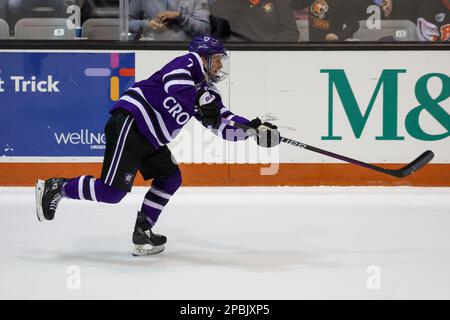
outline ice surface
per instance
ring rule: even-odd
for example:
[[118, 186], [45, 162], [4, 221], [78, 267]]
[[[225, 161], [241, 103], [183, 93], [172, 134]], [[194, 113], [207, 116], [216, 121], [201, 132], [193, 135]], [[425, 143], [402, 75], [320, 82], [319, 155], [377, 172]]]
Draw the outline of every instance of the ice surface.
[[[35, 216], [34, 188], [0, 188], [0, 299], [289, 299], [450, 299], [450, 188], [367, 187], [351, 188], [324, 187], [196, 188], [184, 187], [172, 198], [154, 230], [168, 236], [167, 250], [162, 254], [137, 258], [131, 256], [131, 234], [135, 218], [146, 189], [136, 187], [120, 204], [111, 205], [63, 199], [54, 221], [40, 223]], [[74, 265], [80, 268], [80, 289], [68, 289], [74, 278], [69, 267]], [[371, 283], [380, 284], [381, 289], [372, 289]]]

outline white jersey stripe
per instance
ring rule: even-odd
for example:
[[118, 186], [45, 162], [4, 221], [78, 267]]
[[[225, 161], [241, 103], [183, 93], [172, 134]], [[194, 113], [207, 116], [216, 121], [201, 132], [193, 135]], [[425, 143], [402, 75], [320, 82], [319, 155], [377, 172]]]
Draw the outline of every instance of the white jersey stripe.
[[125, 126], [126, 128], [126, 123], [129, 118], [129, 116], [127, 116], [121, 129], [119, 136], [114, 153], [108, 172], [105, 179], [105, 183], [108, 184], [109, 179], [112, 168], [112, 166], [116, 157], [117, 152], [119, 147], [119, 141], [122, 136]]
[[228, 111], [230, 111], [227, 107], [223, 107], [220, 109], [220, 113], [222, 114]]
[[190, 80], [171, 80], [165, 84], [164, 88], [167, 94], [169, 88], [174, 85], [186, 85], [195, 86], [195, 85], [194, 81]]
[[83, 192], [83, 185], [84, 179], [86, 176], [84, 175], [80, 177], [78, 183], [78, 188], [79, 196], [80, 200], [85, 200], [85, 198]]
[[144, 205], [155, 208], [159, 210], [163, 210], [164, 206], [161, 205], [147, 199], [144, 199]]
[[156, 195], [166, 199], [170, 199], [171, 195], [152, 186], [150, 190], [149, 191]]
[[167, 76], [178, 74], [186, 74], [190, 76], [191, 77], [192, 77], [191, 72], [185, 69], [176, 69], [168, 73], [166, 73], [163, 77], [163, 82]]
[[[219, 126], [218, 130], [218, 134], [223, 134], [223, 131], [224, 129], [227, 125], [227, 123], [223, 123]], [[226, 119], [231, 120], [235, 115], [232, 114], [232, 115], [227, 116]]]
[[211, 84], [209, 84], [208, 87], [208, 91], [212, 91], [216, 93], [220, 96], [221, 96], [221, 94], [217, 87], [215, 85]]
[[218, 134], [222, 134], [222, 133], [224, 129], [227, 125], [227, 123], [223, 123], [219, 126], [218, 130]]
[[113, 172], [111, 177], [111, 181], [110, 185], [112, 185], [115, 176], [118, 168], [123, 151], [126, 143], [126, 138], [134, 121], [134, 119], [132, 119], [129, 124], [126, 130], [123, 143], [122, 142], [122, 147], [119, 153], [118, 158], [116, 162], [116, 165]]
[[152, 227], [155, 225], [155, 221], [154, 223], [153, 221], [150, 217], [146, 216], [147, 221], [149, 222]]
[[95, 180], [96, 180], [95, 178], [91, 178], [89, 183], [91, 196], [93, 201], [97, 202], [97, 200], [95, 192]]
[[163, 119], [160, 113], [154, 108], [151, 105], [147, 100], [144, 95], [141, 89], [139, 88], [131, 88], [131, 90], [136, 91], [147, 103], [152, 109], [154, 112], [156, 116], [160, 127], [164, 135], [164, 136], [169, 142], [173, 140], [173, 139], [167, 128]]
[[164, 144], [159, 140], [157, 135], [156, 134], [152, 123], [146, 111], [144, 106], [141, 103], [134, 99], [126, 95], [125, 95], [120, 98], [120, 99], [128, 102], [136, 106], [139, 110], [146, 123], [147, 126], [154, 137], [157, 143], [161, 146]]
[[199, 54], [198, 54], [195, 52], [191, 52], [195, 57], [197, 60], [199, 64], [203, 75], [207, 74], [205, 73], [203, 61]]

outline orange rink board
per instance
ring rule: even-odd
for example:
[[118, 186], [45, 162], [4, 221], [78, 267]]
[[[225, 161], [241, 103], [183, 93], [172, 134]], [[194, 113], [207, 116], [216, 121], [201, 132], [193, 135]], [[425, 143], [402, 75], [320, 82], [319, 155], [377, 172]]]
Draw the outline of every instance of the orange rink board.
[[[183, 186], [322, 186], [426, 186], [435, 187], [450, 186], [450, 164], [429, 164], [417, 172], [403, 179], [392, 177], [370, 170], [349, 164], [329, 164], [297, 163], [291, 164], [281, 163], [275, 175], [261, 175], [261, 168], [268, 168], [269, 164], [180, 164], [183, 177]], [[51, 177], [74, 177], [82, 175], [91, 175], [99, 178], [101, 170], [101, 163], [0, 163], [0, 186], [33, 186], [37, 178], [45, 179]], [[150, 185], [148, 181], [144, 182], [139, 173], [135, 182], [135, 186]], [[378, 164], [386, 168], [400, 168], [403, 164]]]

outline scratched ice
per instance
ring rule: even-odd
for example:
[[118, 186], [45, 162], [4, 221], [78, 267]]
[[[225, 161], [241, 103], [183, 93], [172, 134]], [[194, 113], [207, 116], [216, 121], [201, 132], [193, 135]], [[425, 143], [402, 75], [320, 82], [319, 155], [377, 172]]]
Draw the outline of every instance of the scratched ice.
[[54, 221], [40, 224], [36, 219], [34, 205], [34, 190], [30, 188], [0, 188], [0, 299], [111, 299], [418, 299], [450, 299], [450, 188], [369, 187], [355, 188], [320, 187], [310, 188], [265, 187], [257, 188], [185, 188], [172, 198], [155, 230], [168, 236], [167, 250], [159, 255], [136, 258], [131, 256], [131, 234], [136, 213], [147, 189], [135, 188], [118, 206], [69, 200], [62, 200]]

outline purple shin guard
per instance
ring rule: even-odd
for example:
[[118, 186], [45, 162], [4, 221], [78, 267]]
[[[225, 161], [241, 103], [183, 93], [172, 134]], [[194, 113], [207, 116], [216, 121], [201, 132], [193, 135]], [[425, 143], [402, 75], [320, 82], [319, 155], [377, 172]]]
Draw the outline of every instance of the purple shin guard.
[[166, 176], [155, 178], [152, 183], [152, 186], [145, 196], [142, 206], [141, 211], [145, 213], [147, 220], [151, 226], [155, 225], [164, 207], [169, 201], [171, 197], [178, 189], [181, 185], [182, 182], [181, 173], [178, 169], [173, 174]]
[[114, 204], [120, 202], [126, 194], [126, 192], [118, 190], [112, 187], [105, 184], [100, 180], [96, 179], [91, 176], [83, 176], [74, 178], [65, 183], [63, 187], [62, 192], [63, 197], [73, 199], [94, 201]]

